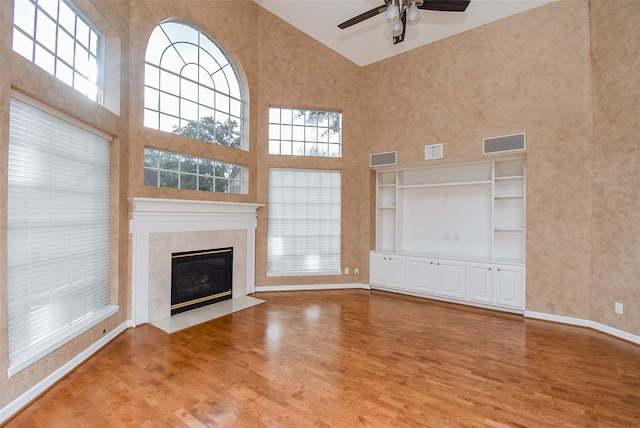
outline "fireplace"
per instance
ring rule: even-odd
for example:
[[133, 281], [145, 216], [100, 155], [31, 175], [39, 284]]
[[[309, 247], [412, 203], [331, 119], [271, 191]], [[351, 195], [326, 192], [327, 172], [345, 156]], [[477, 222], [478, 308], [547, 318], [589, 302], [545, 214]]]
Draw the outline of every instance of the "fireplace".
[[232, 298], [233, 258], [233, 247], [206, 250], [172, 253], [171, 282], [171, 316], [176, 314]]
[[222, 248], [233, 247], [233, 299], [253, 293], [255, 284], [255, 232], [257, 221], [257, 210], [264, 205], [248, 203], [148, 198], [130, 198], [130, 227], [132, 252], [131, 269], [132, 286], [131, 302], [132, 306], [131, 321], [132, 327], [171, 318], [171, 257], [173, 253], [189, 251], [206, 248]]

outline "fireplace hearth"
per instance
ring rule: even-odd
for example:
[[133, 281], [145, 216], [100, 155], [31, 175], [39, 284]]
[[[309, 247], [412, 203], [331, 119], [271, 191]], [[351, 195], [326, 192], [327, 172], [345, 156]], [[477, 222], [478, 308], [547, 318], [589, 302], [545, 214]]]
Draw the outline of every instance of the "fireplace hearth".
[[171, 316], [176, 314], [232, 298], [233, 258], [233, 248], [219, 248], [206, 250], [172, 253], [171, 288]]

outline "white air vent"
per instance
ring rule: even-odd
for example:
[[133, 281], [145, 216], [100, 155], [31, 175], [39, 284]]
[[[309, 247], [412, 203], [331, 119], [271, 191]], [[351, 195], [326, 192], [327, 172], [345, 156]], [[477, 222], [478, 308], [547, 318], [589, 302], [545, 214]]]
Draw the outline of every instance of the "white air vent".
[[486, 138], [483, 141], [483, 153], [486, 154], [510, 151], [525, 150], [525, 133], [520, 134], [516, 134], [498, 137]]
[[443, 158], [443, 144], [441, 143], [439, 144], [429, 145], [425, 146], [425, 160], [438, 159]]
[[388, 152], [372, 154], [370, 156], [370, 166], [373, 167], [392, 165], [395, 165], [397, 162], [397, 154], [396, 150], [391, 152]]

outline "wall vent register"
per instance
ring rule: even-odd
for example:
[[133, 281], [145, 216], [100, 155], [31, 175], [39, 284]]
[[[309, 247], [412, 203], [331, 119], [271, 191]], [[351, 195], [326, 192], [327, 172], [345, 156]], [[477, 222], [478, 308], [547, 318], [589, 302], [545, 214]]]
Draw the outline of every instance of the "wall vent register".
[[372, 154], [370, 156], [370, 166], [373, 167], [385, 166], [394, 165], [397, 163], [397, 151], [390, 151], [392, 152], [387, 152]]
[[516, 134], [483, 139], [483, 154], [506, 152], [521, 150], [525, 149], [525, 133]]
[[444, 152], [443, 145], [441, 142], [440, 144], [436, 144], [430, 145], [425, 146], [425, 160], [438, 159], [439, 159], [443, 158]]

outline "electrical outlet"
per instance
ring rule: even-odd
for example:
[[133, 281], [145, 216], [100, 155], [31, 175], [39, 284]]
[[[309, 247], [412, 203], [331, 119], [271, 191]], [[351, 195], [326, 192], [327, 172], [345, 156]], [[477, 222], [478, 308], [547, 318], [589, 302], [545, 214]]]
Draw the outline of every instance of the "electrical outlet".
[[354, 275], [359, 275], [359, 268], [355, 268], [354, 271]]
[[615, 302], [615, 312], [618, 314], [623, 314], [623, 310], [624, 310], [623, 306], [625, 306], [621, 303], [617, 302]]
[[345, 267], [344, 270], [344, 274], [347, 275], [348, 275], [350, 271], [349, 267]]

